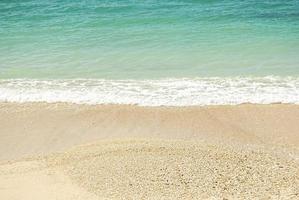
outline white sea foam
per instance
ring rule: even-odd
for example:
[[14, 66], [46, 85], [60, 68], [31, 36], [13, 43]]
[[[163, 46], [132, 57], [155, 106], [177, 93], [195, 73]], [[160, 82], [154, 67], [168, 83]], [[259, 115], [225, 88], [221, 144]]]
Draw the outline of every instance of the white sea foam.
[[84, 104], [135, 104], [145, 106], [161, 106], [159, 105], [172, 106], [207, 105], [232, 105], [244, 103], [257, 103], [262, 104], [279, 103], [290, 103], [299, 104], [299, 77], [279, 77], [269, 76], [260, 78], [246, 77], [222, 78], [196, 78], [149, 80], [114, 80], [84, 79], [62, 80], [42, 80], [12, 79], [0, 80], [0, 101], [5, 102], [66, 102]]

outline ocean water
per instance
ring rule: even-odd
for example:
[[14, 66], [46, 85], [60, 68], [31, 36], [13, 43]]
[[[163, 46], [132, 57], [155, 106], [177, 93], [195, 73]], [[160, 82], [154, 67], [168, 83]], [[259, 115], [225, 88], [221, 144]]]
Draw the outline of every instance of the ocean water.
[[25, 102], [29, 101], [64, 102], [102, 104], [117, 103], [155, 106], [160, 105], [201, 105], [255, 103], [299, 103], [299, 0], [143, 0], [92, 0], [88, 1], [76, 0], [0, 0], [0, 101]]

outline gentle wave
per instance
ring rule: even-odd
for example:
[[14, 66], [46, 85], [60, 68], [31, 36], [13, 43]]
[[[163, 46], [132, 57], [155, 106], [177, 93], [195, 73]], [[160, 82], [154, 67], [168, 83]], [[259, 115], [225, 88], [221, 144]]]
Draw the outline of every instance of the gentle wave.
[[282, 77], [268, 76], [266, 77], [245, 77], [223, 78], [218, 77], [204, 78], [195, 78], [191, 79], [187, 78], [175, 79], [147, 80], [113, 80], [95, 79], [51, 80], [7, 79], [0, 80], [0, 101], [5, 102], [47, 102], [51, 103], [58, 102], [65, 102], [83, 104], [135, 104], [145, 106], [179, 106], [202, 105], [232, 105], [246, 103], [268, 104], [273, 103], [288, 103], [299, 104], [299, 77]]

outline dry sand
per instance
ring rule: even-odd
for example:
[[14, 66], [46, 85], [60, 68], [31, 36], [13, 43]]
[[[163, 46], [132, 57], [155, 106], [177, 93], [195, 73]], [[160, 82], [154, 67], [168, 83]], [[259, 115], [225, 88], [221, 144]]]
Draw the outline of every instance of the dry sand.
[[30, 103], [23, 104], [3, 103], [0, 106], [0, 199], [140, 199], [269, 199], [299, 199], [299, 106], [274, 104], [266, 105], [215, 106], [201, 107], [146, 107], [109, 105], [105, 106], [89, 106], [85, 105]]

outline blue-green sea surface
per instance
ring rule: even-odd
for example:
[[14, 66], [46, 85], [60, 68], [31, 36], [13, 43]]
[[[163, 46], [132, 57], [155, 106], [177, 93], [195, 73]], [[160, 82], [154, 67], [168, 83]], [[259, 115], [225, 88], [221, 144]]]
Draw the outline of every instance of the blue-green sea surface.
[[89, 1], [75, 0], [26, 0], [22, 1], [0, 0], [0, 78], [66, 78], [147, 79], [170, 77], [234, 76], [299, 75], [299, 0], [294, 0], [143, 0], [93, 0]]
[[18, 102], [35, 101], [87, 103], [113, 103], [151, 105], [197, 105], [255, 103], [299, 103], [299, 0], [137, 0], [0, 0], [0, 101], [11, 101]]

